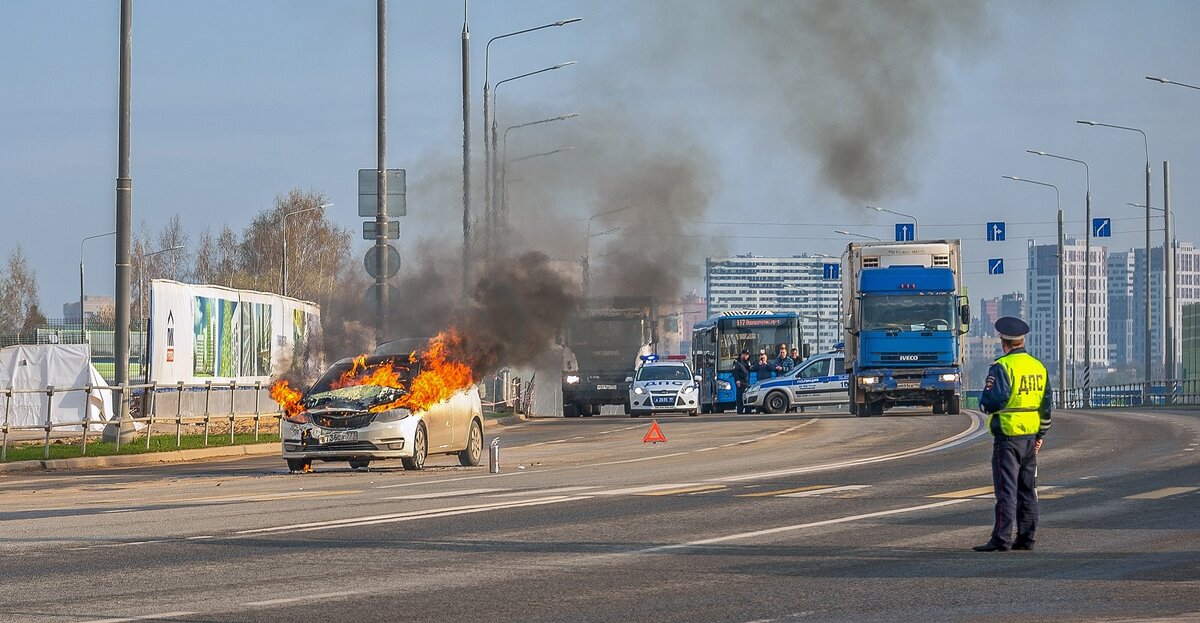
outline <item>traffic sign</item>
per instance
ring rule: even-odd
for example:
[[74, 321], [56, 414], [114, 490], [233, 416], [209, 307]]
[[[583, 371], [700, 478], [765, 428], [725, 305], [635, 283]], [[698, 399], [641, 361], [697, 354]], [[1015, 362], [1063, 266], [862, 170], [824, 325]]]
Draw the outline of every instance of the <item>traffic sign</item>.
[[988, 273], [992, 275], [997, 275], [1004, 274], [1004, 260], [1001, 258], [988, 259]]
[[823, 263], [823, 279], [828, 280], [836, 280], [840, 279], [840, 264], [834, 263]]
[[1092, 218], [1092, 233], [1093, 237], [1111, 237], [1111, 218]]
[[[388, 243], [384, 248], [386, 247], [388, 272], [387, 278], [394, 277], [397, 273], [401, 263], [401, 258], [397, 249]], [[377, 260], [380, 247], [373, 246], [368, 249], [364, 259], [364, 265], [368, 274], [374, 278], [378, 278], [377, 269]]]
[[[377, 307], [380, 296], [378, 295], [382, 284], [374, 283], [367, 287], [364, 299], [365, 306], [368, 311], [374, 311]], [[395, 288], [389, 288], [389, 298], [394, 301], [395, 292]]]
[[650, 428], [643, 439], [643, 443], [653, 443], [666, 442], [667, 440], [656, 421], [653, 421]]
[[[377, 223], [373, 221], [363, 222], [363, 240], [375, 240], [377, 232]], [[399, 239], [399, 221], [389, 221], [386, 228], [387, 232], [386, 239]]]
[[915, 225], [910, 223], [897, 223], [895, 226], [895, 241], [910, 241], [914, 240], [914, 233]]
[[987, 241], [1005, 241], [1005, 222], [987, 222]]
[[[358, 216], [363, 217], [375, 217], [378, 209], [378, 189], [377, 184], [378, 178], [377, 169], [360, 169], [358, 174], [359, 188]], [[387, 169], [387, 216], [392, 217], [406, 216], [406, 171], [402, 169]]]

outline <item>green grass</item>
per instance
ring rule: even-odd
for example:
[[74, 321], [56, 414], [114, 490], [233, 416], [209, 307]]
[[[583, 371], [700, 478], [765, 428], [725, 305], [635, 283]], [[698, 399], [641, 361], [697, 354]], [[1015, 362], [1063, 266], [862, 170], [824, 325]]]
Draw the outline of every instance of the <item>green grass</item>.
[[[118, 453], [115, 443], [99, 441], [98, 436], [94, 438], [89, 437], [86, 455], [82, 453], [81, 445], [77, 442], [71, 445], [50, 443], [50, 459], [76, 458], [81, 456], [105, 456], [162, 452], [205, 447], [203, 434], [190, 434], [182, 436], [178, 448], [174, 434], [167, 433], [161, 434], [157, 433], [152, 437], [149, 450], [144, 436], [138, 437], [131, 442], [123, 443]], [[43, 460], [44, 445], [37, 443], [8, 447], [7, 461]], [[253, 433], [236, 434], [232, 445], [227, 432], [223, 435], [210, 433], [207, 447], [218, 447], [236, 445], [256, 444]], [[278, 433], [259, 433], [258, 443], [278, 443], [280, 439]]]
[[[112, 379], [115, 375], [115, 364], [111, 362], [93, 362], [93, 365], [101, 376], [106, 379]], [[141, 364], [131, 362], [129, 366], [129, 374], [130, 378], [137, 378], [142, 375]]]

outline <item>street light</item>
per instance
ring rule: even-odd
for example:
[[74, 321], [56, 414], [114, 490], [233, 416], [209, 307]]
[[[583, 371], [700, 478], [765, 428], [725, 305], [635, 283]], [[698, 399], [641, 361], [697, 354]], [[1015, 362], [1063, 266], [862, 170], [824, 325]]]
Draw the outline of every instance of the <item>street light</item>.
[[1032, 154], [1072, 162], [1083, 165], [1085, 172], [1085, 296], [1084, 359], [1084, 408], [1090, 408], [1090, 398], [1091, 338], [1092, 329], [1090, 324], [1092, 304], [1090, 295], [1092, 279], [1090, 268], [1091, 264], [1091, 206], [1090, 183], [1090, 166], [1082, 160], [1036, 150], [1025, 150]]
[[594, 237], [598, 237], [614, 233], [622, 228], [618, 226], [595, 234], [591, 232], [592, 222], [598, 218], [623, 212], [634, 208], [637, 206], [630, 205], [601, 212], [593, 215], [588, 218], [585, 232], [585, 243], [584, 254], [582, 257], [582, 286], [583, 298], [587, 298], [589, 292], [590, 282], [590, 239]]
[[[1019, 182], [1023, 182], [1053, 188], [1056, 194], [1058, 234], [1057, 251], [1058, 312], [1057, 347], [1059, 386], [1060, 393], [1065, 397], [1065, 307], [1064, 298], [1066, 293], [1064, 279], [1064, 243], [1063, 212], [1061, 206], [1060, 192], [1057, 185], [1013, 176], [1004, 175], [1003, 178]], [[1072, 313], [1073, 323], [1076, 316], [1073, 295], [1072, 300]], [[1074, 349], [1072, 349], [1072, 358], [1074, 358]], [[1075, 332], [1073, 325], [1072, 338]], [[1074, 364], [1071, 371], [1074, 373]]]
[[[81, 239], [80, 252], [80, 309], [81, 343], [88, 343], [86, 328], [86, 316], [84, 308], [85, 298], [85, 281], [84, 258], [84, 243], [89, 240], [97, 238], [116, 235], [116, 231], [109, 232], [85, 237]], [[89, 350], [89, 362], [90, 360], [90, 348]]]
[[916, 217], [911, 215], [888, 209], [867, 205], [866, 208], [882, 213], [887, 213], [911, 219], [913, 223], [914, 230], [913, 235], [914, 239], [919, 239], [918, 230], [918, 225]]
[[[1146, 234], [1145, 243], [1145, 310], [1144, 353], [1145, 381], [1148, 385], [1153, 379], [1151, 349], [1151, 290], [1150, 286], [1151, 264], [1151, 212], [1149, 207], [1151, 203], [1151, 166], [1148, 147], [1148, 137], [1143, 130], [1136, 128], [1084, 120], [1080, 120], [1076, 123], [1097, 127], [1104, 127], [1138, 133], [1142, 135], [1144, 145], [1146, 166], [1145, 173]], [[1169, 314], [1166, 314], [1164, 308], [1165, 324], [1165, 335], [1173, 339], [1173, 325]], [[1164, 247], [1164, 269], [1166, 262], [1167, 251]], [[1090, 233], [1091, 223], [1090, 216], [1087, 223]]]
[[501, 179], [504, 185], [504, 190], [501, 194], [501, 220], [507, 223], [508, 211], [506, 189], [507, 157], [507, 137], [509, 132], [513, 130], [553, 122], [566, 120], [578, 117], [578, 113], [567, 114], [511, 126], [506, 128], [503, 136], [502, 147], [502, 155], [501, 160], [502, 164]]
[[834, 233], [852, 237], [856, 237], [878, 241], [882, 242], [884, 239], [877, 237], [858, 233], [841, 230], [834, 230]]
[[284, 214], [283, 219], [282, 251], [281, 272], [281, 296], [287, 296], [287, 261], [288, 255], [287, 248], [288, 239], [287, 218], [294, 215], [315, 210], [322, 209], [333, 206], [333, 202], [316, 206], [293, 211]]
[[1147, 76], [1146, 75], [1146, 79], [1159, 82], [1163, 84], [1171, 84], [1189, 88], [1193, 89], [1200, 90], [1200, 86], [1193, 85], [1179, 82], [1159, 77]]
[[489, 134], [494, 132], [494, 120], [489, 116], [490, 110], [490, 95], [491, 88], [489, 82], [490, 56], [490, 47], [492, 43], [498, 40], [549, 28], [562, 26], [581, 21], [583, 18], [571, 18], [503, 34], [492, 37], [485, 46], [485, 82], [483, 88], [483, 115], [485, 158], [485, 208], [490, 211], [493, 205], [492, 193], [494, 180], [493, 173], [493, 152], [494, 138]]
[[543, 157], [574, 150], [575, 146], [566, 146], [561, 148], [539, 153], [532, 154], [513, 159], [512, 161], [507, 160], [502, 163], [502, 169], [503, 175], [500, 182], [500, 198], [505, 214], [507, 211], [507, 190], [505, 177], [507, 172], [508, 164]]

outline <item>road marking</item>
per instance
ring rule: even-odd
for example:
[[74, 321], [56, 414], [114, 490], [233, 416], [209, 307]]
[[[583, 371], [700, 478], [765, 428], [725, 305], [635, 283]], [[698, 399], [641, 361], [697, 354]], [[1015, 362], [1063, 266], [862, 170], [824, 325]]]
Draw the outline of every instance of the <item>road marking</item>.
[[728, 488], [724, 485], [700, 485], [696, 486], [660, 491], [655, 491], [636, 494], [638, 495], [647, 496], [663, 496], [685, 494], [702, 492], [718, 490]]
[[381, 498], [387, 500], [412, 500], [431, 499], [473, 495], [485, 493], [493, 493], [511, 490], [507, 488], [480, 488], [478, 489], [469, 489], [410, 495], [389, 497]]
[[798, 498], [801, 497], [809, 497], [821, 495], [828, 493], [849, 491], [858, 490], [870, 487], [870, 485], [847, 485], [818, 489], [808, 491], [783, 494], [778, 497]]
[[305, 601], [342, 597], [359, 594], [364, 591], [341, 591], [336, 592], [275, 599], [252, 602], [246, 602], [241, 605], [251, 607], [257, 607], [268, 606]]
[[185, 504], [199, 502], [219, 503], [226, 502], [235, 502], [239, 503], [250, 502], [261, 502], [345, 495], [361, 494], [364, 490], [334, 490], [332, 491], [303, 491], [274, 494], [211, 496], [191, 498], [182, 498], [163, 501], [162, 504]]
[[599, 488], [596, 486], [567, 486], [555, 488], [538, 490], [536, 489], [489, 495], [483, 497], [497, 498], [517, 497], [527, 495], [543, 495], [556, 494], [589, 490]]
[[1200, 489], [1200, 487], [1169, 487], [1156, 490], [1128, 496], [1124, 499], [1160, 499], [1172, 496], [1191, 492]]
[[833, 485], [812, 485], [788, 489], [742, 494], [737, 495], [736, 497], [769, 497], [815, 490], [828, 488]]
[[164, 613], [136, 616], [132, 617], [114, 618], [90, 620], [81, 623], [121, 623], [151, 619], [170, 618], [176, 618], [196, 614], [195, 612], [168, 612]]
[[993, 486], [986, 486], [968, 489], [926, 496], [932, 498], [949, 498], [953, 499], [964, 498], [969, 498], [985, 496], [993, 494]]
[[216, 537], [213, 535], [199, 535], [195, 536], [191, 536], [185, 538], [188, 540], [203, 540], [212, 539]]
[[137, 510], [133, 508], [122, 508], [120, 509], [114, 509], [101, 511], [102, 514], [122, 513], [129, 512], [133, 512]]
[[981, 414], [971, 413], [971, 423], [968, 428], [957, 434], [918, 448], [883, 455], [804, 467], [710, 479], [710, 482], [736, 482], [748, 480], [756, 480], [850, 467], [873, 463], [897, 460], [934, 452], [954, 447], [969, 442], [975, 437], [986, 434]]
[[673, 483], [669, 484], [647, 485], [626, 488], [606, 490], [590, 492], [590, 495], [604, 495], [608, 496], [621, 495], [633, 495], [664, 490], [688, 488], [702, 485], [704, 483]]

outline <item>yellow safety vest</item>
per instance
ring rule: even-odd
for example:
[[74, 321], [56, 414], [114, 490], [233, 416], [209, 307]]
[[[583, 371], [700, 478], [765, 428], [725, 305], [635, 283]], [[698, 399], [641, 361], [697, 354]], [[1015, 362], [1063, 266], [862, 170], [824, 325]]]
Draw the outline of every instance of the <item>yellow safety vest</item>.
[[1003, 356], [995, 361], [1006, 371], [1010, 387], [1010, 397], [1005, 407], [990, 416], [999, 419], [1001, 432], [1006, 436], [1036, 435], [1040, 427], [1040, 416], [1039, 412], [1047, 386], [1048, 376], [1045, 366], [1034, 357], [1024, 352], [1014, 352]]

